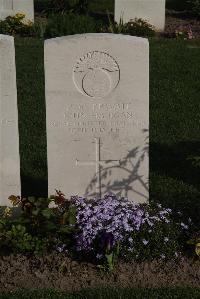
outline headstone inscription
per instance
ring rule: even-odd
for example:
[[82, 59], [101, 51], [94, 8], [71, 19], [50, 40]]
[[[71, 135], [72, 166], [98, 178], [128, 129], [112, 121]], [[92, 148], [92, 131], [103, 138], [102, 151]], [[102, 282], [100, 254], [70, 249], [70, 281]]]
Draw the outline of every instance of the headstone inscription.
[[149, 23], [154, 26], [157, 31], [163, 31], [165, 26], [165, 0], [115, 0], [115, 20], [118, 24], [120, 20], [120, 18], [123, 19], [123, 22], [126, 23], [137, 18], [141, 18], [145, 20]]
[[11, 195], [21, 195], [20, 184], [20, 169], [19, 148], [18, 125], [17, 99], [16, 78], [15, 58], [14, 39], [13, 37], [2, 35], [0, 35], [0, 205], [9, 205], [8, 198]]
[[136, 202], [146, 202], [148, 198], [148, 156], [149, 98], [149, 73], [148, 40], [141, 38], [111, 34], [84, 34], [52, 39], [45, 41], [45, 63], [47, 130], [48, 181], [49, 195], [55, 194], [55, 189], [60, 189], [68, 197], [75, 195], [99, 198], [108, 193], [112, 193], [127, 197]]
[[4, 20], [7, 16], [11, 16], [14, 15], [18, 13], [24, 13], [26, 17], [27, 20], [34, 21], [34, 4], [33, 0], [0, 0], [0, 19]]

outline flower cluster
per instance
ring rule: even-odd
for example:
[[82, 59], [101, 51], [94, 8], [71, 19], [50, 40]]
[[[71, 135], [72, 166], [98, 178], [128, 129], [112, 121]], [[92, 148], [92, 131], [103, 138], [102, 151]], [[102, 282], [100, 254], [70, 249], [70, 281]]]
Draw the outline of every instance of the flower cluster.
[[75, 236], [76, 242], [76, 251], [94, 252], [98, 258], [102, 252], [110, 251], [120, 245], [121, 247], [121, 255], [126, 256], [131, 254], [136, 258], [140, 256], [146, 250], [146, 254], [150, 256], [164, 258], [172, 255], [177, 256], [177, 247], [179, 235], [187, 230], [188, 225], [181, 222], [177, 223], [173, 222], [171, 209], [165, 209], [160, 205], [135, 204], [124, 198], [120, 199], [113, 195], [109, 195], [99, 200], [95, 199], [89, 200], [79, 197], [72, 198], [77, 210], [76, 218], [78, 231]]
[[73, 198], [78, 211], [77, 216], [77, 223], [81, 231], [76, 235], [77, 243], [77, 250], [85, 250], [89, 251], [93, 249], [94, 241], [98, 236], [104, 232], [108, 233], [112, 233], [114, 240], [114, 244], [124, 239], [124, 234], [127, 232], [131, 232], [134, 230], [139, 230], [142, 222], [143, 211], [138, 206], [134, 206], [129, 202], [123, 199], [120, 201], [115, 197], [111, 196], [107, 196], [100, 200], [95, 200], [87, 202], [84, 198]]
[[31, 34], [33, 26], [33, 24], [30, 20], [26, 19], [26, 15], [23, 13], [17, 13], [17, 14], [9, 16], [6, 17], [5, 20], [0, 20], [0, 33], [3, 34], [14, 35], [18, 34], [22, 35], [22, 36]]
[[176, 30], [175, 31], [175, 37], [179, 39], [183, 39], [185, 40], [189, 39], [190, 40], [195, 38], [195, 37], [192, 30], [190, 26], [187, 28], [183, 28], [181, 27]]

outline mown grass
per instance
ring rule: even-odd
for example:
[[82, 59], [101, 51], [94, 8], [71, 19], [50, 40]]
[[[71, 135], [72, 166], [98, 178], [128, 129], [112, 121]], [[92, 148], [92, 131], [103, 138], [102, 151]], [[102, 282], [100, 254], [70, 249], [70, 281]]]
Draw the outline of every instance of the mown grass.
[[96, 289], [84, 290], [79, 292], [71, 293], [63, 293], [52, 290], [41, 290], [29, 291], [31, 290], [24, 291], [20, 291], [12, 293], [5, 294], [0, 295], [0, 299], [39, 299], [37, 298], [44, 299], [94, 299], [92, 298], [101, 299], [123, 299], [142, 299], [146, 298], [151, 299], [170, 299], [174, 298], [179, 299], [196, 299], [200, 298], [200, 288], [188, 288], [174, 287], [175, 288], [145, 289], [140, 288], [132, 289], [100, 289], [94, 290]]
[[[200, 55], [200, 41], [160, 40], [150, 40], [150, 194], [151, 200], [157, 200], [169, 206], [175, 206], [184, 210], [190, 215], [197, 219], [198, 217], [197, 211], [200, 211], [200, 170], [194, 166], [188, 158], [192, 155], [200, 155], [200, 108], [199, 93], [200, 79], [199, 75]], [[17, 74], [19, 118], [21, 163], [22, 189], [23, 195], [47, 196], [47, 170], [45, 116], [44, 74], [43, 59], [43, 40], [25, 38], [16, 40], [16, 52]]]
[[161, 41], [152, 41], [150, 48], [150, 178], [151, 198], [164, 203], [170, 206], [175, 206], [182, 209], [198, 221], [198, 213], [200, 213], [200, 169], [194, 166], [188, 158], [191, 156], [200, 156], [200, 128], [199, 113], [200, 109], [199, 94], [199, 86], [200, 82], [199, 71], [200, 58], [199, 54], [200, 48], [200, 41], [193, 42], [170, 40], [165, 40]]
[[89, 2], [89, 11], [94, 12], [106, 12], [108, 11], [114, 13], [114, 5], [115, 1], [113, 0], [91, 0], [87, 1]]
[[46, 138], [45, 101], [44, 86], [43, 41], [35, 39], [17, 39], [16, 44], [17, 83], [18, 91], [19, 126], [20, 136], [20, 147], [21, 165], [22, 191], [23, 195], [33, 195], [38, 196], [47, 195], [47, 168], [46, 145]]

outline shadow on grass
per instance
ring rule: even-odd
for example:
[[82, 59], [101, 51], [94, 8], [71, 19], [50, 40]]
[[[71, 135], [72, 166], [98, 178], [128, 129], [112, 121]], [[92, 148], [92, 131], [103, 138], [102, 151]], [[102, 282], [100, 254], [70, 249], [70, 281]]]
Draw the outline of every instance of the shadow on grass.
[[200, 168], [193, 165], [192, 160], [188, 159], [191, 156], [200, 156], [200, 142], [181, 142], [170, 146], [163, 144], [152, 143], [150, 147], [150, 167], [151, 171], [150, 178], [150, 200], [158, 202], [168, 207], [181, 211], [186, 218], [190, 217], [196, 226], [200, 225]]
[[24, 197], [34, 196], [35, 197], [47, 197], [48, 195], [48, 186], [47, 179], [39, 178], [35, 178], [27, 176], [22, 173], [21, 175], [21, 179], [22, 195]]
[[164, 144], [151, 143], [150, 150], [150, 167], [152, 171], [157, 173], [160, 175], [165, 175], [172, 178], [176, 179], [194, 187], [200, 191], [200, 167], [195, 166], [192, 159], [189, 157], [200, 157], [200, 142], [195, 142], [189, 141], [187, 142], [182, 142], [171, 145], [171, 146]]

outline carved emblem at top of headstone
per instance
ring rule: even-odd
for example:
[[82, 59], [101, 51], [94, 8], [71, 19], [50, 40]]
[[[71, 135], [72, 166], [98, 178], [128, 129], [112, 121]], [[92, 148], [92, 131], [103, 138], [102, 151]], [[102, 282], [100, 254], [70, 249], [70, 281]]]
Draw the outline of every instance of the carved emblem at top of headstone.
[[80, 58], [76, 63], [73, 70], [73, 78], [75, 85], [80, 92], [92, 98], [96, 98], [98, 99], [103, 98], [106, 96], [116, 88], [119, 82], [120, 78], [120, 70], [118, 65], [114, 58], [108, 54], [103, 52], [98, 51], [94, 51], [88, 53]]

